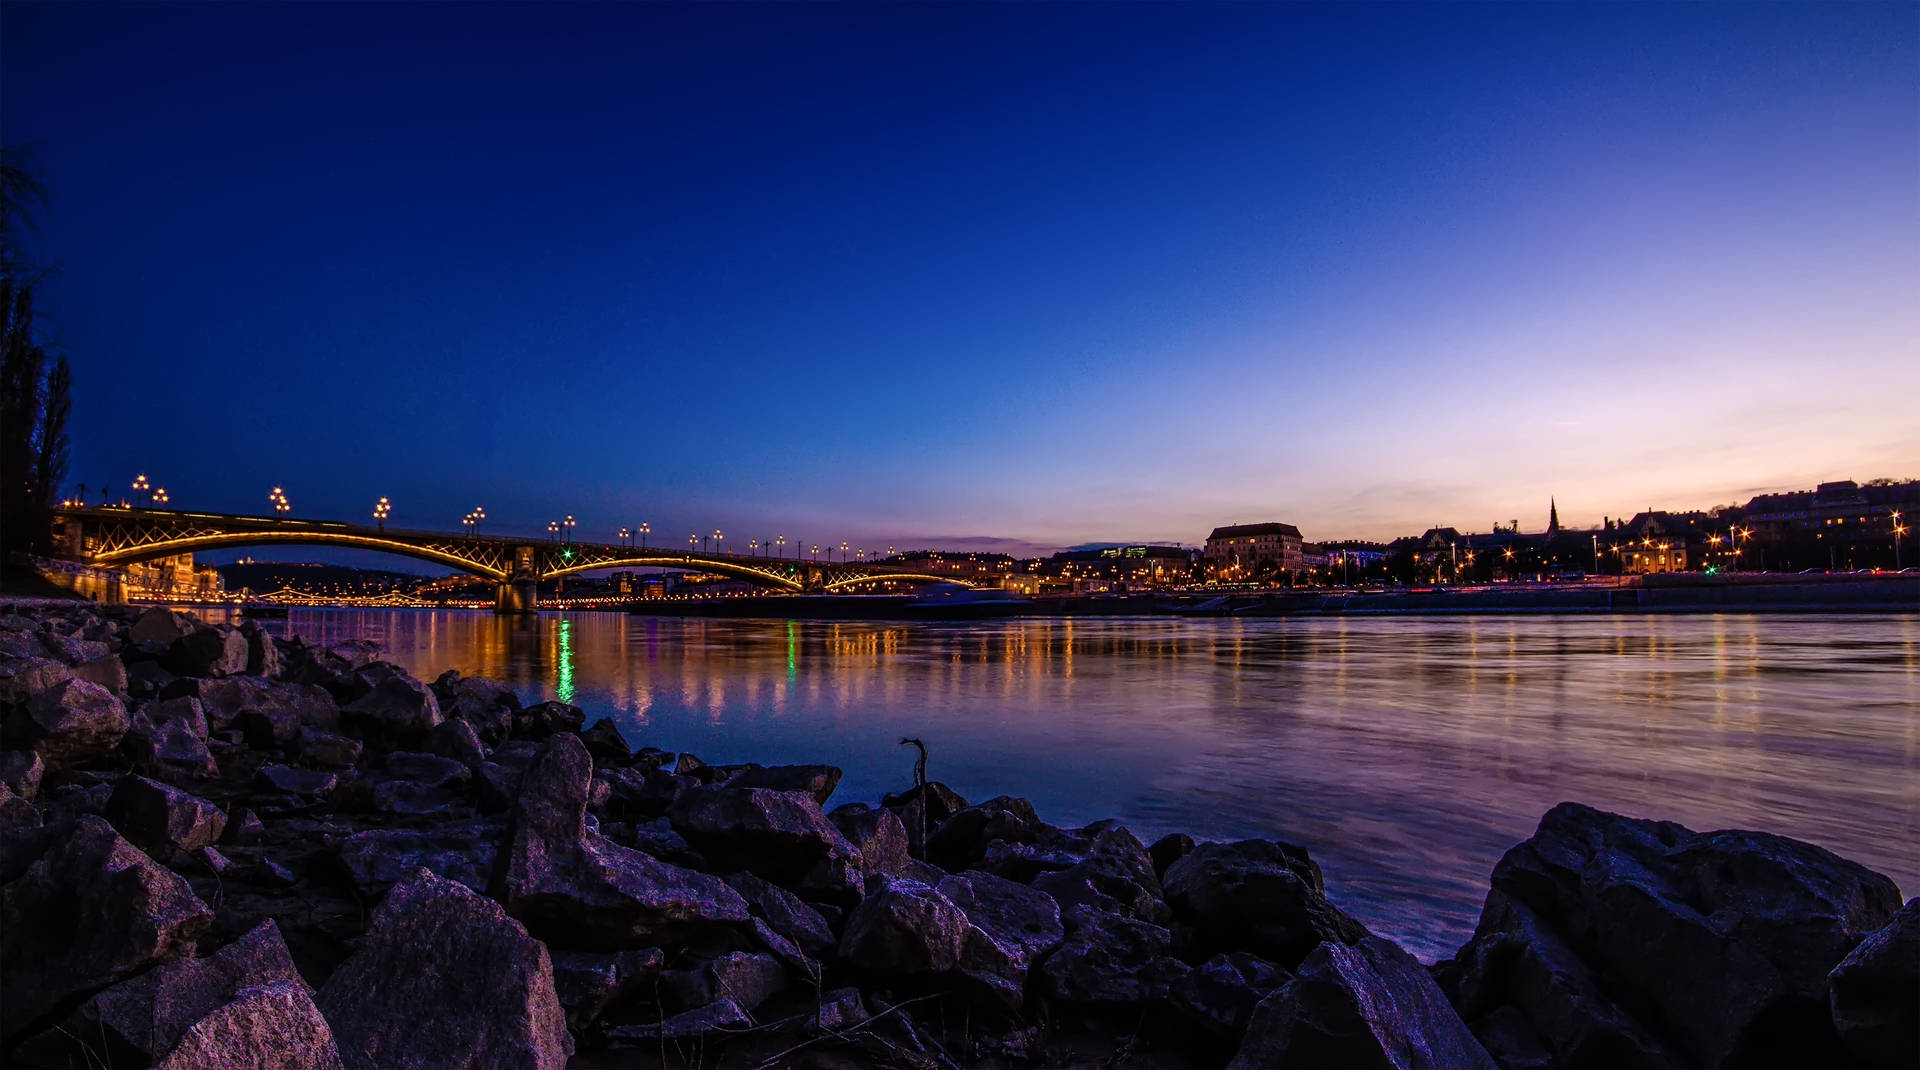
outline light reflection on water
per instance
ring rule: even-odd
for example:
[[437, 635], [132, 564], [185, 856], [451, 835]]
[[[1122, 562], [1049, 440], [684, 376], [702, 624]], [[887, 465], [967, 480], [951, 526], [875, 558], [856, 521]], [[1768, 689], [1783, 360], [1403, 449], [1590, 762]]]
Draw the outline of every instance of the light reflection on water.
[[393, 659], [427, 680], [448, 667], [509, 682], [529, 701], [555, 697], [616, 720], [633, 744], [692, 751], [709, 761], [830, 761], [846, 770], [836, 801], [869, 800], [910, 783], [912, 756], [901, 736], [927, 740], [931, 775], [971, 798], [1023, 794], [1055, 825], [1119, 816], [1146, 840], [1174, 830], [1204, 838], [1275, 837], [1306, 844], [1325, 870], [1335, 901], [1425, 959], [1450, 953], [1472, 929], [1494, 861], [1563, 798], [1702, 828], [1750, 827], [1804, 838], [1889, 873], [1911, 894], [1920, 885], [1920, 619], [1913, 616], [1564, 616], [1278, 620], [1030, 619], [967, 625], [668, 619], [585, 613], [516, 619], [466, 611], [295, 611], [287, 626], [313, 639], [379, 638]]

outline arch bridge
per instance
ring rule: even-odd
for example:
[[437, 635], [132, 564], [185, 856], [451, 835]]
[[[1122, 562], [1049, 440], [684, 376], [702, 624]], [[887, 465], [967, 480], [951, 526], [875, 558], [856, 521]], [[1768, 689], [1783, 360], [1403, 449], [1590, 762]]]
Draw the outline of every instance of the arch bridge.
[[193, 552], [293, 545], [325, 546], [378, 551], [435, 563], [497, 583], [496, 612], [527, 613], [536, 611], [538, 582], [591, 571], [624, 568], [659, 568], [723, 575], [781, 592], [814, 593], [843, 590], [881, 581], [965, 583], [957, 579], [879, 563], [818, 562], [789, 558], [500, 536], [382, 528], [339, 522], [118, 507], [69, 507], [56, 510], [54, 535], [61, 556], [94, 566], [116, 566]]

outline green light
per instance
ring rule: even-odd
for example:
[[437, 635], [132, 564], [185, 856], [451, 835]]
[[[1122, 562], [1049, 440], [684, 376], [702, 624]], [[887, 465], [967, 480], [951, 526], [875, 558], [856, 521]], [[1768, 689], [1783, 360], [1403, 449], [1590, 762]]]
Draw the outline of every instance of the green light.
[[573, 551], [569, 548], [563, 550], [562, 555], [564, 560], [571, 561], [573, 557]]

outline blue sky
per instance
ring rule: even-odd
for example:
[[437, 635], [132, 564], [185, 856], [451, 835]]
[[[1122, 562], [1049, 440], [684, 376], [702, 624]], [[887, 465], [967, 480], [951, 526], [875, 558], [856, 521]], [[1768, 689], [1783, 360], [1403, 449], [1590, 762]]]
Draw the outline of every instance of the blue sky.
[[1706, 505], [1832, 478], [1920, 475], [1920, 6], [1888, 5], [956, 5], [952, 6], [9, 5], [0, 12], [0, 139], [32, 145], [54, 197], [33, 244], [56, 268], [40, 302], [78, 373], [72, 482], [122, 484], [144, 470], [187, 507], [254, 511], [281, 484], [301, 515], [357, 518], [384, 494], [405, 526], [450, 527], [480, 504], [499, 530], [535, 530], [571, 511], [584, 538], [646, 519], [663, 542], [697, 530], [873, 546], [996, 540], [1042, 547], [1120, 538], [1198, 541], [1215, 523], [1286, 519], [1316, 537], [1390, 537], [1436, 524], [1541, 526], [1549, 494], [1574, 525], [1647, 507]]

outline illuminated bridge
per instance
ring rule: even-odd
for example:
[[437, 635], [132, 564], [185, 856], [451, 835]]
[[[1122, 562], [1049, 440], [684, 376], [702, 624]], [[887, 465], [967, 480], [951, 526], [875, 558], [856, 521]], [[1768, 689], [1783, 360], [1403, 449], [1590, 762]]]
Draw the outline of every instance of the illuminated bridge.
[[116, 507], [67, 507], [55, 512], [55, 540], [63, 557], [94, 566], [116, 566], [185, 553], [292, 545], [326, 546], [379, 551], [432, 562], [497, 583], [496, 611], [523, 614], [537, 609], [537, 583], [572, 574], [619, 568], [662, 568], [728, 576], [781, 592], [831, 592], [883, 580], [911, 582], [962, 582], [955, 579], [882, 563], [817, 562], [792, 558], [702, 552], [514, 537], [390, 529], [337, 522]]

